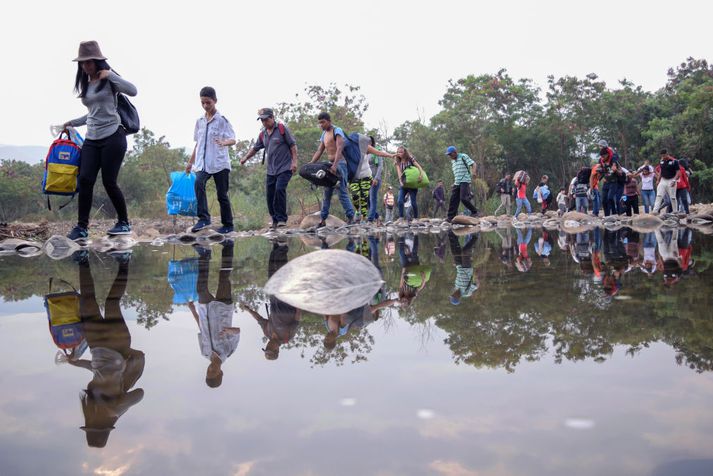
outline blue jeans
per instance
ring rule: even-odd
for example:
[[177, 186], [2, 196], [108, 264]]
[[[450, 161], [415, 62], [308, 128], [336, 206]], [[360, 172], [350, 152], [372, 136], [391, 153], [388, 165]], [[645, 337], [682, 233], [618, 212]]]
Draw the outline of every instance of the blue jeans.
[[575, 201], [576, 205], [576, 212], [587, 213], [588, 204], [588, 200], [586, 196], [584, 197], [576, 197]]
[[276, 175], [266, 175], [266, 195], [267, 205], [269, 213], [272, 218], [273, 223], [283, 222], [287, 222], [287, 195], [286, 190], [292, 175], [292, 171], [286, 171]]
[[348, 180], [347, 182], [348, 172], [346, 161], [343, 160], [338, 163], [337, 169], [340, 177], [338, 184], [333, 187], [324, 187], [323, 202], [321, 212], [321, 219], [324, 220], [328, 217], [331, 205], [331, 201], [334, 190], [337, 186], [339, 189], [338, 194], [340, 202], [345, 212], [347, 220], [350, 221], [354, 218], [355, 211], [352, 205], [349, 193]]
[[600, 192], [598, 189], [594, 189], [593, 191], [592, 189], [592, 205], [593, 215], [598, 217], [600, 209], [601, 205], [601, 197]]
[[526, 198], [516, 198], [516, 208], [515, 215], [513, 216], [517, 217], [519, 214], [521, 210], [524, 204], [528, 214], [532, 213], [532, 209], [529, 200]]
[[371, 190], [370, 188], [369, 203], [368, 220], [372, 221], [376, 220], [379, 216], [378, 211], [378, 207], [379, 199], [378, 195], [381, 183], [381, 180], [378, 180], [376, 185], [372, 185]]
[[417, 195], [418, 189], [406, 189], [401, 187], [399, 191], [398, 198], [397, 200], [399, 213], [401, 218], [404, 218], [404, 207], [405, 199], [407, 192], [410, 196], [413, 215], [413, 218], [418, 219]]
[[653, 190], [641, 190], [642, 201], [645, 211], [645, 213], [649, 213], [653, 207], [655, 202], [656, 191], [652, 189]]
[[604, 212], [605, 216], [618, 213], [617, 198], [617, 192], [618, 188], [616, 183], [608, 182], [603, 185], [602, 190], [602, 197]]

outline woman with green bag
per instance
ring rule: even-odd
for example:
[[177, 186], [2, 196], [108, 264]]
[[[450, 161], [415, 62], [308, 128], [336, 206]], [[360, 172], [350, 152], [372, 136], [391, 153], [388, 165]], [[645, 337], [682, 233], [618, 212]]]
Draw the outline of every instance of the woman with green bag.
[[[397, 200], [400, 218], [404, 218], [404, 205], [407, 193], [409, 194], [412, 206], [413, 218], [418, 218], [417, 194], [418, 188], [425, 182], [427, 185], [427, 177], [421, 166], [405, 147], [398, 147], [396, 154], [396, 165], [399, 176], [400, 188]], [[415, 183], [411, 183], [411, 181], [407, 180], [407, 175], [413, 174], [413, 170], [407, 170], [412, 167], [418, 170], [418, 176]]]

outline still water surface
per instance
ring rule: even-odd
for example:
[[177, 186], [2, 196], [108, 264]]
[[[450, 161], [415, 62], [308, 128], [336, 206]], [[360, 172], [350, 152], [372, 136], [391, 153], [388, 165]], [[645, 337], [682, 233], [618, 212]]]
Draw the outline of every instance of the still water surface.
[[[688, 232], [649, 234], [597, 231], [576, 235], [512, 230], [461, 237], [446, 234], [343, 240], [330, 246], [363, 254], [379, 267], [386, 283], [368, 307], [330, 318], [295, 309], [261, 292], [266, 280], [288, 260], [328, 244], [294, 239], [279, 244], [262, 238], [237, 241], [233, 247], [216, 244], [208, 252], [187, 246], [138, 247], [131, 257], [100, 254], [65, 259], [1, 257], [0, 271], [0, 475], [153, 474], [252, 475], [530, 475], [694, 475], [713, 474], [713, 239]], [[80, 291], [82, 347], [68, 360], [53, 340], [43, 301], [51, 277], [54, 291]]]

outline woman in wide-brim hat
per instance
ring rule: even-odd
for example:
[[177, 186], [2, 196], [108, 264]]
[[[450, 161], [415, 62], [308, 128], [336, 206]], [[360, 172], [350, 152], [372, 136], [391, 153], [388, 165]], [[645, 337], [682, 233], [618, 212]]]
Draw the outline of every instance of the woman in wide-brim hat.
[[87, 126], [86, 139], [82, 147], [79, 179], [78, 222], [67, 237], [73, 240], [88, 238], [89, 216], [93, 198], [93, 189], [100, 169], [104, 187], [117, 213], [117, 224], [106, 232], [111, 235], [131, 234], [125, 199], [117, 183], [118, 174], [127, 149], [126, 132], [122, 126], [117, 109], [117, 93], [135, 96], [137, 91], [135, 86], [122, 78], [111, 69], [95, 40], [80, 43], [78, 56], [73, 60], [78, 63], [74, 90], [88, 110], [87, 114], [79, 118], [66, 122], [64, 126]]

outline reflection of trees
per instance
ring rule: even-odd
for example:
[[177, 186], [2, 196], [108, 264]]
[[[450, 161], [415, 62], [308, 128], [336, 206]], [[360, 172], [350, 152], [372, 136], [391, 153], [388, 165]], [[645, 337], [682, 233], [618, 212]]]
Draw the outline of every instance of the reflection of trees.
[[308, 358], [312, 366], [322, 366], [330, 362], [340, 366], [348, 362], [353, 364], [367, 361], [367, 354], [372, 350], [374, 343], [374, 338], [367, 328], [350, 329], [344, 336], [338, 337], [336, 347], [328, 351], [323, 344], [326, 331], [324, 317], [308, 313], [304, 313], [295, 337], [288, 343], [283, 345], [283, 349], [290, 349], [295, 348], [300, 349], [300, 358]]

